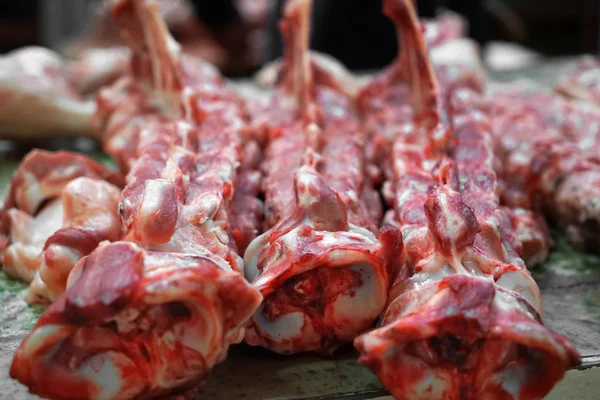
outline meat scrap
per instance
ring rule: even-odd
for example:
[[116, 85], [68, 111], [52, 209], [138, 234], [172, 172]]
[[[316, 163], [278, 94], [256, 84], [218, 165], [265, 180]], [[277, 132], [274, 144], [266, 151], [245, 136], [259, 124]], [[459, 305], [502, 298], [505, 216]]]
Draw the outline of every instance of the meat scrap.
[[84, 98], [78, 91], [65, 61], [52, 51], [38, 47], [27, 47], [12, 52], [0, 57], [0, 132], [0, 137], [14, 139], [45, 137], [54, 134], [77, 136], [95, 136], [92, 127], [92, 120], [95, 110], [94, 101]]
[[[481, 64], [475, 67], [458, 60], [441, 64], [432, 58], [440, 85], [442, 98], [444, 102], [443, 110], [450, 109], [454, 113], [472, 114], [476, 117], [487, 119], [489, 110], [488, 100], [485, 96], [485, 75]], [[548, 256], [552, 242], [546, 222], [537, 212], [514, 203], [512, 207], [504, 206], [505, 223], [512, 226], [515, 231], [518, 242], [516, 251], [530, 268], [544, 261]], [[496, 190], [501, 193], [509, 188], [513, 191], [517, 188], [510, 186], [515, 177], [509, 175], [500, 177], [496, 176], [497, 180]], [[492, 152], [492, 164], [497, 168], [504, 165], [496, 153]], [[498, 150], [495, 141], [493, 150]], [[451, 118], [447, 115], [443, 115], [446, 120]], [[476, 54], [471, 58], [477, 58]], [[503, 140], [499, 134], [499, 140]]]
[[[395, 132], [389, 179], [389, 193], [393, 208], [387, 219], [400, 227], [404, 239], [403, 266], [394, 281], [380, 327], [357, 338], [354, 343], [361, 354], [360, 361], [371, 367], [395, 398], [541, 399], [563, 375], [565, 370], [579, 364], [579, 355], [567, 339], [548, 330], [541, 324], [541, 298], [539, 290], [516, 251], [518, 244], [511, 225], [505, 223], [504, 209], [499, 206], [497, 183], [492, 166], [492, 141], [488, 119], [462, 101], [461, 91], [473, 89], [458, 84], [440, 89], [427, 58], [425, 44], [418, 26], [416, 13], [410, 0], [385, 0], [383, 9], [398, 26], [404, 54], [396, 61], [412, 92], [409, 97], [414, 116], [407, 119], [405, 113], [394, 120], [389, 114], [377, 113], [373, 117], [387, 116], [387, 120], [371, 121], [369, 126], [379, 126], [385, 135]], [[389, 81], [390, 91], [379, 93], [380, 101], [365, 102], [403, 111], [394, 103], [397, 78]], [[453, 136], [445, 135], [439, 132], [449, 130]], [[447, 98], [441, 102], [440, 92]]]
[[571, 243], [579, 248], [597, 252], [598, 237], [595, 232], [600, 224], [597, 201], [600, 195], [600, 164], [596, 153], [600, 142], [600, 112], [594, 108], [570, 101], [555, 94], [534, 89], [525, 91], [509, 87], [495, 92], [490, 102], [492, 122], [496, 134], [497, 152], [502, 170], [498, 171], [508, 186], [503, 190], [503, 199], [506, 204], [543, 211], [548, 217], [565, 230]]
[[13, 178], [3, 206], [0, 210], [0, 250], [2, 265], [8, 275], [32, 283], [26, 300], [30, 303], [48, 303], [64, 292], [68, 275], [77, 261], [91, 252], [104, 240], [114, 241], [120, 239], [121, 225], [117, 210], [123, 179], [119, 174], [84, 156], [67, 152], [52, 153], [38, 150], [34, 150], [24, 158]]
[[129, 50], [124, 48], [96, 49], [85, 52], [78, 60], [65, 60], [59, 55], [48, 49], [32, 46], [17, 50], [0, 57], [0, 101], [2, 105], [0, 112], [0, 138], [15, 140], [25, 140], [35, 138], [47, 138], [55, 135], [72, 136], [83, 136], [101, 140], [101, 131], [94, 129], [93, 117], [96, 109], [94, 100], [89, 97], [102, 87], [111, 83], [125, 73], [128, 67]]
[[225, 358], [224, 348], [230, 342], [239, 340], [239, 321], [248, 318], [248, 309], [259, 302], [259, 296], [248, 287], [240, 273], [231, 272], [230, 267], [217, 257], [148, 251], [131, 242], [105, 243], [79, 264], [70, 276], [69, 290], [48, 308], [17, 351], [11, 369], [11, 376], [30, 388], [31, 393], [54, 399], [122, 399], [156, 397], [194, 392], [202, 382], [211, 366]]
[[518, 243], [515, 247], [515, 249], [529, 269], [544, 262], [548, 257], [552, 243], [549, 229], [544, 219], [539, 213], [526, 209], [518, 207], [510, 208], [505, 206], [504, 211], [506, 217], [505, 224], [510, 225], [516, 236]]
[[[124, 232], [122, 242], [104, 243], [78, 263], [69, 276], [66, 291], [45, 312], [16, 352], [11, 368], [11, 376], [29, 387], [32, 393], [55, 399], [118, 399], [187, 396], [197, 391], [215, 364], [225, 359], [229, 345], [240, 342], [244, 334], [244, 324], [260, 304], [261, 296], [242, 276], [242, 260], [229, 233], [229, 213], [237, 182], [237, 168], [241, 159], [242, 132], [244, 123], [240, 108], [221, 79], [201, 61], [181, 56], [178, 46], [169, 35], [155, 3], [143, 0], [115, 0], [110, 3], [112, 13], [120, 25], [133, 53], [130, 73], [100, 96], [98, 121], [107, 131], [107, 146], [127, 167], [126, 187], [121, 194], [119, 210]], [[142, 139], [132, 142], [114, 143], [129, 135]]]
[[264, 302], [253, 316], [245, 337], [246, 343], [262, 346], [281, 354], [304, 352], [330, 353], [371, 326], [385, 305], [389, 285], [388, 274], [393, 267], [388, 261], [392, 254], [400, 253], [400, 237], [390, 227], [377, 232], [381, 207], [367, 177], [359, 119], [348, 97], [331, 83], [333, 78], [316, 74], [308, 49], [310, 0], [294, 0], [287, 4], [281, 26], [285, 42], [285, 77], [263, 110], [255, 115], [254, 122], [266, 132], [267, 140], [264, 164], [265, 222], [267, 230], [250, 244], [245, 255], [245, 275], [263, 294]]

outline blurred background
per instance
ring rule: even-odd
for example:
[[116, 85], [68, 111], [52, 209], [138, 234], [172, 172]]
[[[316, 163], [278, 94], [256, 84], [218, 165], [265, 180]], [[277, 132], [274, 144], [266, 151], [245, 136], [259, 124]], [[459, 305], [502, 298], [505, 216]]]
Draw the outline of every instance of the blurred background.
[[[461, 14], [468, 19], [470, 36], [483, 46], [506, 42], [516, 43], [526, 51], [547, 56], [562, 56], [599, 52], [600, 32], [600, 0], [417, 0], [420, 16], [433, 17], [438, 9], [443, 7]], [[277, 26], [283, 2], [275, 0], [160, 0], [162, 12], [174, 36], [183, 44], [186, 51], [199, 55], [216, 64], [227, 76], [252, 75], [261, 65], [281, 55], [281, 43]], [[88, 48], [119, 46], [120, 42], [117, 31], [105, 13], [102, 0], [23, 0], [0, 2], [0, 51], [4, 52], [26, 45], [44, 45], [74, 58]], [[396, 54], [396, 46], [393, 26], [381, 13], [381, 0], [314, 0], [312, 47], [337, 58], [348, 67], [356, 70], [377, 69], [387, 64]]]

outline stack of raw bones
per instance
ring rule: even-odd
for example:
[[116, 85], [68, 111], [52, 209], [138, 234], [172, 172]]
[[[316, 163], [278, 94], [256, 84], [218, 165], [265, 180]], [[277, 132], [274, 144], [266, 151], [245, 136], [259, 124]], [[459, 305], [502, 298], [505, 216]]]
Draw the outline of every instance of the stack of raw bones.
[[[600, 215], [600, 160], [595, 153], [600, 143], [600, 62], [586, 58], [575, 75], [558, 84], [556, 93], [518, 86], [501, 87], [490, 96], [477, 52], [458, 16], [448, 15], [420, 24], [411, 0], [384, 0], [384, 12], [397, 26], [400, 53], [393, 63], [363, 86], [333, 60], [309, 51], [311, 0], [289, 0], [280, 27], [285, 40], [284, 58], [269, 71], [274, 89], [269, 97], [245, 100], [235, 94], [211, 64], [184, 54], [170, 35], [156, 4], [149, 0], [111, 0], [110, 9], [130, 50], [127, 66], [117, 59], [106, 69], [83, 63], [66, 68], [45, 52], [29, 50], [7, 56], [1, 61], [14, 76], [1, 80], [6, 109], [26, 108], [30, 115], [50, 110], [53, 117], [38, 123], [0, 111], [0, 119], [23, 134], [39, 136], [52, 129], [101, 138], [104, 150], [118, 162], [119, 173], [76, 153], [34, 151], [23, 160], [14, 177], [0, 213], [0, 252], [5, 273], [31, 283], [27, 301], [49, 305], [15, 354], [10, 374], [36, 394], [53, 399], [129, 399], [195, 394], [215, 364], [224, 360], [230, 345], [243, 341], [283, 354], [314, 352], [329, 355], [351, 342], [386, 387], [397, 399], [541, 399], [581, 358], [567, 339], [543, 327], [541, 294], [527, 268], [545, 260], [552, 242], [542, 214], [565, 231], [574, 245], [597, 250]], [[80, 88], [101, 87], [93, 102], [83, 98]]]

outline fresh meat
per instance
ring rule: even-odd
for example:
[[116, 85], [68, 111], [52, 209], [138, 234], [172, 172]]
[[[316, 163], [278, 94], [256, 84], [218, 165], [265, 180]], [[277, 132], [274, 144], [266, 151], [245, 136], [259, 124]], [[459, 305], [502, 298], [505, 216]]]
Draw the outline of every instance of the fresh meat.
[[549, 254], [552, 241], [548, 227], [541, 215], [533, 211], [517, 207], [511, 208], [507, 208], [503, 209], [507, 219], [504, 223], [508, 226], [510, 224], [512, 230], [516, 235], [520, 248], [516, 250], [527, 266], [530, 268], [539, 264], [546, 260]]
[[102, 87], [110, 84], [125, 73], [129, 65], [130, 53], [128, 49], [120, 48], [90, 50], [82, 54], [80, 59], [71, 61], [64, 60], [57, 54], [47, 49], [39, 47], [28, 47], [11, 52], [0, 58], [0, 102], [2, 106], [0, 113], [0, 137], [16, 140], [51, 137], [55, 135], [84, 136], [101, 140], [101, 131], [95, 129], [93, 116], [96, 110], [95, 102], [89, 97]]
[[[460, 83], [448, 86], [443, 83], [440, 91], [428, 59], [412, 0], [385, 0], [384, 11], [393, 19], [402, 35], [403, 53], [399, 67], [412, 92], [421, 91], [407, 97], [415, 115], [408, 119], [394, 96], [396, 79], [388, 81], [389, 92], [380, 92], [380, 100], [364, 101], [399, 111], [400, 116], [394, 120], [388, 113], [386, 121], [370, 121], [368, 126], [380, 126], [384, 132], [396, 132], [387, 192], [394, 206], [387, 219], [401, 229], [404, 239], [403, 266], [395, 279], [380, 327], [357, 338], [354, 343], [361, 353], [360, 361], [371, 367], [396, 399], [429, 399], [433, 398], [466, 399], [541, 399], [563, 375], [565, 370], [579, 364], [579, 355], [567, 339], [548, 330], [541, 324], [541, 298], [539, 290], [516, 251], [520, 244], [511, 225], [506, 223], [505, 209], [499, 206], [497, 182], [493, 169], [492, 138], [487, 117], [465, 103], [461, 92], [474, 90]], [[440, 141], [440, 131], [450, 130], [452, 140]], [[384, 88], [381, 78], [373, 83]], [[366, 118], [377, 118], [385, 114], [380, 113]], [[373, 90], [366, 90], [366, 95], [374, 95]], [[418, 61], [410, 65], [407, 60]]]
[[264, 212], [263, 202], [258, 197], [261, 190], [261, 181], [262, 175], [260, 171], [260, 163], [262, 160], [262, 152], [256, 141], [248, 141], [244, 147], [242, 159], [237, 178], [237, 186], [231, 204], [230, 228], [231, 234], [236, 242], [239, 254], [244, 254], [246, 249], [252, 240], [259, 235], [262, 230], [262, 219]]
[[259, 295], [249, 288], [242, 275], [233, 271], [219, 257], [146, 251], [132, 242], [105, 243], [77, 265], [69, 279], [69, 290], [47, 309], [15, 355], [10, 374], [27, 386], [31, 392], [51, 399], [114, 399], [151, 398], [196, 392], [211, 366], [225, 358], [228, 344], [239, 340], [239, 324], [251, 314], [259, 300]]
[[598, 210], [598, 199], [600, 195], [600, 166], [597, 151], [600, 141], [600, 113], [594, 108], [572, 102], [555, 94], [536, 90], [523, 90], [507, 88], [493, 94], [490, 104], [494, 132], [498, 132], [496, 139], [497, 154], [500, 160], [498, 173], [504, 178], [503, 199], [506, 204], [543, 211], [552, 220], [565, 230], [570, 241], [575, 247], [597, 251], [598, 238], [595, 233], [600, 225], [600, 214]]
[[121, 234], [121, 222], [117, 212], [121, 189], [106, 182], [82, 177], [69, 182], [65, 187], [60, 198], [63, 208], [63, 222], [61, 228], [53, 233], [45, 242], [39, 270], [31, 284], [27, 300], [32, 303], [52, 302], [65, 291], [68, 276], [78, 260], [90, 253], [104, 240], [115, 241], [119, 239]]
[[92, 120], [95, 110], [94, 101], [84, 98], [79, 92], [66, 64], [58, 55], [47, 49], [36, 47], [27, 47], [7, 54], [0, 58], [0, 137], [21, 140], [26, 138], [47, 137], [51, 135], [88, 136], [98, 137], [99, 132], [93, 130]]
[[[244, 324], [261, 303], [261, 294], [242, 277], [241, 258], [229, 233], [231, 204], [237, 185], [237, 168], [242, 160], [244, 116], [239, 103], [218, 75], [201, 61], [181, 56], [178, 46], [169, 35], [155, 3], [143, 0], [115, 0], [110, 3], [112, 12], [120, 25], [133, 53], [130, 73], [100, 95], [97, 121], [108, 133], [106, 147], [127, 168], [126, 186], [121, 195], [119, 210], [124, 230], [122, 241], [103, 244], [76, 265], [67, 280], [67, 291], [50, 306], [17, 351], [11, 367], [11, 376], [29, 387], [32, 393], [55, 399], [123, 399], [189, 395], [197, 391], [215, 364], [224, 360], [230, 345], [241, 341], [244, 335]], [[141, 141], [128, 142], [131, 130]]]
[[115, 47], [111, 48], [104, 48], [90, 49], [82, 53], [77, 60], [70, 63], [68, 67], [78, 91], [84, 95], [96, 93], [100, 89], [113, 83], [119, 78], [127, 73], [128, 68], [131, 55], [129, 49], [122, 47]]
[[3, 207], [0, 211], [0, 251], [4, 268], [7, 274], [31, 283], [27, 301], [31, 303], [46, 303], [53, 300], [65, 290], [67, 276], [77, 261], [92, 251], [102, 240], [118, 241], [122, 227], [117, 211], [122, 179], [118, 174], [84, 156], [66, 152], [49, 153], [44, 151], [34, 150], [24, 159], [14, 176]]
[[[432, 61], [436, 66], [436, 73], [441, 87], [443, 106], [443, 118], [448, 121], [452, 118], [447, 113], [468, 115], [472, 118], [488, 120], [489, 104], [484, 95], [485, 91], [485, 75], [481, 65], [475, 68], [458, 60], [450, 63], [437, 64], [433, 59]], [[541, 263], [547, 258], [551, 244], [551, 239], [548, 228], [543, 218], [534, 211], [520, 207], [518, 203], [512, 207], [505, 207], [504, 212], [505, 216], [504, 221], [515, 229], [518, 242], [517, 253], [522, 257], [528, 267], [534, 266]], [[512, 195], [527, 196], [521, 191], [515, 191], [516, 187], [510, 186], [514, 179], [510, 174], [501, 178], [496, 176], [497, 184], [493, 189], [498, 193], [508, 193], [509, 186], [513, 191]], [[488, 153], [494, 158], [486, 161], [498, 169], [503, 164], [498, 162], [496, 142], [492, 139], [493, 150]], [[471, 157], [476, 154], [465, 153], [465, 157]], [[499, 140], [506, 139], [500, 135]]]
[[265, 196], [265, 220], [267, 231], [249, 245], [245, 255], [245, 275], [261, 292], [265, 298], [261, 307], [253, 316], [245, 339], [247, 343], [262, 346], [282, 354], [305, 352], [330, 353], [370, 327], [382, 310], [386, 300], [391, 256], [400, 252], [401, 242], [394, 229], [388, 228], [378, 232], [381, 207], [366, 172], [363, 135], [357, 113], [343, 90], [336, 88], [333, 77], [320, 75], [308, 52], [310, 0], [295, 0], [288, 3], [280, 26], [285, 39], [284, 72], [278, 89], [262, 110], [254, 115], [255, 124], [266, 134], [263, 189]]

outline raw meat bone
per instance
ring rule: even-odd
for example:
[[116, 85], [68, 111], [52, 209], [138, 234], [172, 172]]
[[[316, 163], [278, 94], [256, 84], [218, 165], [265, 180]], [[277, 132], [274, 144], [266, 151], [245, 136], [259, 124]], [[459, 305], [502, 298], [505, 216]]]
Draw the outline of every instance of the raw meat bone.
[[[139, 155], [149, 151], [159, 154], [165, 152], [169, 145], [170, 137], [162, 131], [161, 126], [164, 122], [185, 119], [193, 123], [201, 124], [208, 118], [207, 114], [213, 112], [212, 119], [227, 114], [226, 99], [234, 106], [239, 101], [226, 86], [216, 68], [201, 60], [182, 54], [179, 46], [172, 38], [152, 3], [147, 7], [140, 6], [138, 2], [114, 1], [114, 15], [122, 27], [124, 38], [133, 51], [130, 72], [112, 86], [101, 91], [97, 97], [98, 107], [95, 122], [104, 134], [103, 146], [105, 151], [113, 156], [123, 172], [127, 173]], [[216, 109], [204, 111], [202, 103], [206, 101], [217, 101]], [[235, 118], [242, 124], [241, 118]]]
[[[452, 111], [441, 123], [449, 123], [457, 142], [453, 153], [458, 163], [441, 161], [443, 152], [436, 154], [428, 142], [434, 140], [435, 130], [430, 128], [421, 132], [406, 128], [398, 135], [393, 155], [394, 219], [404, 233], [405, 266], [396, 278], [380, 327], [356, 339], [355, 344], [361, 353], [361, 361], [372, 367], [386, 387], [398, 399], [423, 399], [446, 398], [454, 399], [507, 398], [536, 399], [544, 396], [565, 371], [579, 362], [578, 354], [566, 338], [548, 331], [541, 323], [541, 300], [538, 288], [514, 250], [511, 226], [502, 223], [503, 212], [498, 206], [488, 134], [473, 109], [467, 108], [457, 112]], [[389, 0], [384, 3], [387, 12], [398, 12], [396, 22], [405, 21], [399, 26], [402, 31], [418, 32], [411, 0]], [[412, 90], [423, 90], [429, 80], [435, 90], [435, 79], [426, 68], [417, 82], [413, 74], [419, 71], [418, 64], [404, 65], [412, 82]], [[422, 103], [411, 123], [423, 128], [421, 113], [430, 111], [428, 94], [438, 95], [433, 90], [409, 97]], [[419, 41], [411, 43], [407, 34], [409, 49], [418, 53], [403, 60], [427, 60], [426, 51]], [[380, 128], [390, 130], [394, 125]]]
[[516, 204], [528, 208], [539, 208], [564, 228], [571, 243], [575, 246], [593, 251], [597, 249], [598, 238], [595, 227], [600, 223], [597, 200], [600, 195], [600, 161], [595, 150], [600, 143], [600, 113], [592, 105], [585, 106], [562, 98], [558, 95], [537, 90], [529, 93], [521, 88], [511, 87], [494, 93], [490, 102], [492, 119], [497, 137], [497, 154], [501, 157], [503, 170], [498, 171], [508, 184], [502, 199], [509, 204]]
[[28, 47], [8, 54], [0, 59], [0, 95], [3, 105], [0, 111], [0, 134], [4, 138], [22, 139], [36, 137], [47, 137], [54, 134], [89, 136], [96, 133], [92, 128], [92, 117], [95, 111], [94, 100], [87, 100], [80, 96], [70, 79], [66, 68], [59, 56], [44, 48]]
[[[218, 257], [189, 255], [146, 251], [132, 243], [116, 242], [103, 244], [77, 264], [69, 279], [67, 292], [48, 308], [16, 353], [10, 373], [30, 388], [32, 393], [52, 398], [130, 399], [151, 396], [165, 396], [195, 391], [206, 373], [206, 366], [223, 360], [227, 354], [221, 341], [235, 341], [237, 338], [224, 338], [223, 329], [239, 334], [240, 321], [245, 321], [255, 309], [260, 300], [259, 293], [249, 289], [249, 285], [240, 274], [223, 265]], [[164, 367], [167, 360], [170, 368]]]
[[[298, 12], [302, 8], [309, 11], [313, 4], [309, 1], [296, 1], [292, 0], [284, 12], [284, 17], [281, 21], [280, 25], [285, 44], [284, 54], [283, 58], [265, 66], [257, 75], [258, 82], [266, 86], [278, 86], [288, 87], [288, 91], [301, 102], [306, 101], [301, 96], [303, 91], [312, 91], [314, 84], [328, 87], [351, 98], [355, 97], [359, 89], [359, 84], [349, 72], [336, 60], [323, 54], [310, 52], [308, 48], [310, 29], [310, 13]], [[294, 60], [298, 56], [302, 60]], [[306, 81], [302, 80], [309, 74]], [[300, 28], [300, 33], [294, 30]], [[304, 110], [302, 103], [300, 109]]]
[[[100, 125], [111, 128], [109, 139], [120, 140], [123, 147], [113, 146], [116, 158], [129, 160], [129, 171], [119, 210], [124, 223], [125, 241], [102, 245], [79, 263], [69, 276], [68, 288], [42, 316], [39, 322], [17, 351], [10, 375], [28, 386], [34, 393], [57, 399], [122, 399], [164, 397], [189, 394], [199, 388], [214, 365], [225, 359], [229, 346], [242, 340], [245, 322], [260, 304], [261, 296], [240, 274], [240, 258], [228, 233], [228, 214], [236, 186], [236, 168], [240, 158], [240, 131], [243, 126], [241, 114], [225, 84], [200, 62], [181, 57], [159, 17], [154, 3], [138, 0], [111, 1], [112, 11], [122, 25], [134, 52], [131, 72], [100, 96], [98, 103]], [[136, 130], [141, 140], [128, 140], [128, 130]]]
[[260, 308], [254, 315], [245, 340], [252, 345], [267, 345], [272, 350], [282, 353], [315, 350], [330, 352], [342, 343], [351, 341], [357, 333], [367, 329], [377, 317], [385, 303], [388, 285], [386, 261], [398, 247], [397, 238], [392, 230], [383, 229], [378, 240], [372, 232], [348, 223], [346, 207], [337, 194], [329, 189], [311, 166], [304, 166], [295, 174], [294, 181], [296, 192], [296, 209], [293, 215], [281, 221], [271, 229], [253, 241], [245, 252], [246, 276], [259, 289], [265, 298]]
[[63, 207], [63, 217], [64, 221], [62, 227], [49, 237], [44, 246], [39, 269], [31, 284], [26, 300], [30, 303], [44, 303], [48, 301], [52, 302], [65, 291], [67, 279], [76, 262], [81, 258], [94, 250], [101, 241], [115, 241], [119, 239], [121, 232], [121, 222], [118, 216], [118, 204], [120, 197], [120, 190], [115, 186], [106, 182], [83, 177], [72, 181], [66, 186], [62, 193], [61, 200]]
[[[219, 162], [231, 156], [230, 165], [223, 166], [224, 170], [237, 172], [236, 180], [227, 184], [236, 185], [230, 215], [229, 228], [237, 246], [237, 251], [241, 253], [258, 232], [262, 211], [260, 202], [255, 195], [259, 189], [259, 174], [256, 170], [261, 151], [246, 133], [244, 108], [239, 99], [227, 85], [214, 67], [201, 60], [182, 54], [177, 43], [171, 38], [155, 7], [142, 7], [136, 2], [116, 2], [114, 9], [117, 17], [126, 30], [125, 35], [134, 52], [131, 74], [125, 77], [110, 89], [102, 91], [98, 97], [99, 104], [98, 120], [106, 132], [105, 148], [119, 163], [124, 171], [129, 171], [133, 162], [137, 170], [130, 173], [132, 180], [139, 176], [142, 184], [149, 178], [148, 173], [159, 167], [174, 144], [205, 153], [198, 161], [211, 164], [210, 155]], [[199, 129], [187, 134], [181, 133], [189, 129], [189, 123], [170, 124], [165, 122], [180, 117], [201, 125]], [[134, 189], [130, 187], [125, 191], [124, 206], [129, 203], [128, 197]], [[215, 146], [227, 146], [228, 150], [221, 150], [223, 158], [216, 154]], [[228, 185], [222, 190], [231, 190]]]
[[67, 276], [77, 260], [88, 254], [103, 240], [118, 240], [121, 226], [117, 211], [122, 178], [111, 170], [81, 155], [64, 152], [51, 153], [35, 150], [24, 159], [14, 176], [3, 208], [0, 212], [0, 249], [5, 270], [9, 275], [32, 283], [27, 301], [31, 303], [43, 303], [54, 300], [65, 288]]
[[10, 53], [0, 58], [0, 94], [3, 104], [0, 114], [0, 139], [23, 140], [35, 138], [49, 138], [57, 135], [90, 137], [96, 139], [101, 139], [101, 131], [97, 130], [92, 119], [96, 109], [94, 100], [85, 97], [104, 85], [110, 83], [125, 72], [130, 53], [123, 49], [98, 49], [84, 53], [81, 59], [67, 62], [50, 50], [39, 47], [27, 47]]
[[[441, 97], [446, 98], [446, 105], [455, 120], [457, 114], [462, 121], [472, 119], [469, 124], [481, 119], [481, 129], [487, 130], [491, 129], [486, 116], [489, 111], [489, 105], [483, 94], [485, 90], [485, 79], [482, 67], [471, 68], [461, 63], [439, 64], [432, 57], [432, 61], [436, 66], [437, 75], [444, 92]], [[551, 244], [551, 239], [548, 228], [543, 218], [531, 210], [515, 206], [511, 208], [503, 207], [506, 221], [513, 229], [519, 242], [517, 252], [523, 259], [529, 268], [544, 261], [548, 255]], [[506, 190], [507, 182], [499, 181], [499, 192]], [[500, 160], [496, 160], [495, 165], [502, 165]], [[498, 157], [497, 153], [493, 155]]]
[[[245, 252], [245, 274], [263, 294], [266, 300], [252, 319], [245, 338], [247, 343], [262, 346], [279, 353], [288, 354], [306, 351], [330, 353], [370, 326], [379, 314], [386, 300], [388, 283], [388, 259], [395, 250], [399, 254], [399, 239], [391, 228], [383, 229], [378, 240], [374, 233], [350, 222], [347, 204], [352, 204], [351, 196], [344, 193], [346, 201], [326, 183], [325, 179], [339, 179], [340, 173], [324, 167], [330, 160], [322, 159], [318, 152], [327, 140], [324, 116], [327, 111], [315, 103], [315, 93], [323, 93], [313, 80], [313, 72], [308, 55], [308, 29], [309, 1], [293, 1], [288, 3], [281, 25], [286, 44], [284, 61], [287, 69], [279, 90], [272, 99], [277, 110], [270, 109], [266, 112], [268, 124], [270, 137], [264, 168], [268, 231], [253, 241]], [[343, 182], [336, 182], [338, 187], [344, 186]], [[354, 182], [362, 177], [352, 176]], [[320, 175], [319, 169], [328, 171]], [[362, 172], [357, 168], [355, 175]]]

